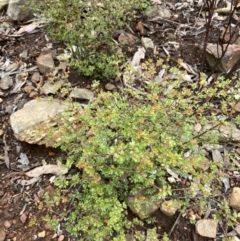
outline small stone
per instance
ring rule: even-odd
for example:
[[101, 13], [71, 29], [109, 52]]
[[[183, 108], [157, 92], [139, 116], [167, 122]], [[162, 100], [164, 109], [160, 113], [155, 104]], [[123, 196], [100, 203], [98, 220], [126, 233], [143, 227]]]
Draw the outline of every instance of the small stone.
[[238, 187], [234, 187], [230, 197], [230, 206], [235, 209], [235, 210], [240, 211], [240, 188]]
[[142, 44], [146, 50], [147, 49], [150, 48], [150, 49], [154, 49], [154, 45], [153, 41], [149, 38], [145, 37], [142, 37], [141, 40]]
[[4, 194], [4, 191], [0, 190], [0, 196], [1, 198]]
[[38, 238], [44, 238], [46, 234], [46, 232], [44, 231], [38, 233]]
[[212, 157], [214, 162], [219, 163], [223, 163], [223, 157], [219, 150], [217, 149], [213, 149], [212, 152]]
[[58, 241], [63, 241], [64, 239], [64, 235], [60, 235], [58, 239]]
[[169, 201], [165, 201], [162, 203], [160, 208], [163, 213], [168, 216], [173, 216], [176, 212], [181, 206], [178, 202], [179, 201], [173, 200], [167, 200]]
[[5, 228], [10, 228], [11, 226], [11, 224], [7, 219], [4, 223]]
[[34, 99], [38, 97], [38, 93], [36, 91], [32, 91], [29, 95], [29, 97]]
[[23, 87], [23, 90], [22, 88], [23, 92], [28, 93], [29, 93], [36, 88], [33, 87], [35, 86], [30, 85]]
[[87, 89], [84, 89], [76, 88], [72, 90], [70, 94], [70, 98], [73, 98], [83, 100], [92, 100], [94, 95], [93, 92]]
[[26, 222], [27, 218], [26, 214], [23, 213], [20, 217], [21, 222], [24, 223]]
[[8, 2], [10, 3], [9, 4], [7, 10], [7, 14], [12, 20], [19, 21], [25, 21], [31, 19], [33, 16], [32, 10], [29, 6], [28, 8], [28, 1], [26, 0], [12, 0]]
[[4, 102], [3, 101], [2, 97], [1, 99], [0, 97], [0, 103]]
[[2, 78], [0, 82], [0, 87], [2, 90], [6, 90], [12, 87], [13, 85], [13, 81], [12, 77], [8, 76], [10, 75], [5, 74]]
[[44, 229], [47, 230], [51, 230], [51, 226], [50, 225], [46, 223], [44, 226]]
[[31, 81], [34, 83], [38, 83], [40, 80], [40, 73], [38, 72], [34, 72], [33, 77], [32, 75]]
[[58, 81], [53, 84], [49, 83], [51, 82], [46, 82], [41, 88], [41, 93], [46, 94], [44, 95], [52, 94], [56, 94], [56, 93], [62, 86], [65, 82], [66, 81], [60, 80]]
[[118, 40], [118, 42], [122, 44], [127, 44], [131, 45], [135, 44], [138, 40], [135, 36], [129, 33], [123, 32], [119, 35]]
[[196, 231], [199, 235], [210, 238], [216, 238], [218, 223], [218, 221], [213, 219], [200, 219], [202, 220], [198, 220], [195, 226], [196, 227]]
[[13, 105], [9, 105], [5, 107], [5, 112], [9, 114], [12, 114], [14, 111], [14, 106]]
[[171, 13], [170, 12], [167, 8], [162, 5], [153, 5], [155, 6], [151, 6], [144, 11], [144, 15], [148, 17], [149, 20], [156, 20], [154, 21], [161, 19], [169, 19], [171, 17]]
[[[240, 46], [235, 44], [224, 44], [221, 46], [217, 45], [219, 44], [208, 43], [207, 46], [206, 51], [207, 49], [206, 55], [206, 59], [210, 66], [213, 68], [217, 66], [220, 71], [222, 72], [226, 72], [233, 68], [233, 66], [237, 63], [240, 58]], [[202, 48], [202, 45], [198, 47]], [[223, 50], [224, 52], [225, 50], [224, 55], [223, 54]]]
[[176, 181], [174, 177], [169, 177], [167, 178], [169, 183], [175, 183]]
[[201, 160], [200, 160], [196, 168], [203, 171], [207, 171], [208, 170], [210, 166], [210, 162], [209, 159], [205, 158]]
[[105, 89], [111, 91], [117, 88], [116, 87], [114, 84], [108, 83], [105, 85]]
[[37, 59], [37, 64], [40, 72], [43, 74], [49, 73], [53, 71], [55, 67], [55, 66], [52, 55], [51, 53], [47, 53], [49, 54], [44, 54], [40, 55]]

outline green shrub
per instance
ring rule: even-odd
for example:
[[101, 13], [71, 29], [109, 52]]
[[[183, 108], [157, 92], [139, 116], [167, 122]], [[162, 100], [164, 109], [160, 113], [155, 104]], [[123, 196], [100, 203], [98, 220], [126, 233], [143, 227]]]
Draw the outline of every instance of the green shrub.
[[48, 29], [52, 36], [64, 42], [70, 49], [74, 50], [74, 58], [71, 64], [79, 70], [83, 75], [97, 77], [98, 79], [102, 79], [115, 76], [118, 70], [119, 63], [122, 59], [122, 56], [116, 54], [117, 50], [117, 45], [112, 38], [113, 31], [125, 28], [135, 16], [135, 10], [144, 8], [150, 3], [145, 0], [104, 0], [100, 1], [96, 0], [87, 1], [77, 0], [45, 0], [40, 3], [39, 8], [50, 21], [48, 25]]
[[[170, 68], [166, 66], [162, 66], [167, 72], [166, 76], [175, 76], [175, 80], [164, 79], [159, 83], [150, 79], [140, 90], [124, 89], [119, 93], [115, 93], [100, 91], [96, 88], [96, 99], [91, 103], [80, 114], [75, 113], [72, 119], [73, 110], [66, 111], [61, 117], [64, 126], [57, 127], [62, 133], [63, 139], [55, 146], [60, 146], [68, 155], [66, 166], [70, 167], [74, 165], [83, 170], [83, 174], [70, 175], [67, 180], [61, 178], [55, 183], [61, 188], [81, 186], [81, 190], [75, 193], [74, 205], [65, 213], [67, 229], [74, 236], [82, 235], [80, 240], [116, 240], [120, 241], [125, 240], [125, 234], [134, 230], [135, 224], [144, 225], [143, 221], [136, 218], [132, 222], [128, 218], [128, 212], [126, 198], [130, 195], [135, 195], [139, 190], [148, 189], [152, 195], [163, 200], [174, 195], [171, 185], [167, 182], [168, 168], [183, 178], [191, 177], [191, 182], [196, 189], [186, 188], [182, 204], [186, 206], [191, 198], [202, 197], [206, 201], [213, 193], [214, 186], [211, 186], [212, 181], [221, 177], [220, 169], [223, 163], [217, 162], [210, 162], [210, 167], [207, 172], [202, 169], [202, 164], [205, 159], [203, 148], [203, 144], [218, 143], [218, 137], [208, 132], [199, 132], [197, 125], [203, 126], [210, 122], [216, 127], [224, 123], [223, 119], [227, 119], [229, 107], [234, 95], [234, 88], [230, 87], [230, 80], [219, 79], [214, 86], [207, 85], [206, 77], [202, 74], [198, 83], [187, 83], [183, 81], [183, 73], [176, 68]], [[152, 68], [152, 62], [148, 62], [144, 65], [144, 69]]]

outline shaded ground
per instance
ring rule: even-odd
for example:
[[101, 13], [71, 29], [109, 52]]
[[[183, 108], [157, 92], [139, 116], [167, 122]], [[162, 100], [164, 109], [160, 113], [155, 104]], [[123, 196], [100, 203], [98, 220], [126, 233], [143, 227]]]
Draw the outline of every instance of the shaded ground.
[[[45, 205], [43, 201], [42, 193], [47, 190], [50, 194], [54, 192], [53, 184], [50, 183], [50, 175], [43, 176], [40, 181], [31, 186], [24, 186], [19, 185], [16, 178], [24, 174], [17, 166], [20, 152], [26, 153], [30, 161], [31, 167], [40, 166], [44, 160], [48, 163], [55, 163], [57, 158], [64, 155], [60, 151], [42, 146], [31, 145], [17, 141], [14, 136], [9, 124], [9, 117], [11, 112], [7, 109], [18, 96], [18, 94], [8, 96], [7, 93], [3, 98], [0, 111], [1, 116], [0, 129], [5, 134], [6, 142], [9, 147], [10, 169], [8, 170], [3, 161], [0, 166], [0, 225], [6, 228], [6, 240], [28, 241], [35, 240], [74, 240], [64, 230], [64, 225], [61, 227], [63, 236], [57, 236], [54, 238], [54, 232], [50, 230], [43, 218], [50, 213], [50, 208]], [[154, 57], [152, 52], [147, 53], [148, 57], [152, 57], [156, 58], [161, 57], [166, 58], [162, 47], [167, 47], [173, 62], [179, 57], [192, 66], [199, 68], [201, 61], [201, 51], [196, 47], [196, 43], [202, 43], [205, 37], [204, 33], [194, 36], [175, 34], [176, 24], [168, 22], [160, 21], [158, 22], [147, 22], [146, 36], [150, 36], [153, 41], [159, 48], [159, 54]], [[30, 67], [36, 65], [36, 60], [47, 43], [45, 36], [46, 32], [41, 28], [38, 32], [20, 37], [0, 37], [0, 41], [2, 52], [2, 56], [7, 53], [12, 62], [21, 62], [20, 54], [27, 49], [30, 53], [30, 58], [24, 62]], [[186, 241], [195, 240], [206, 241], [212, 239], [203, 238], [196, 235], [193, 225], [189, 224], [189, 220], [180, 217], [175, 227], [174, 225], [179, 214], [169, 218], [159, 211], [156, 213], [157, 221], [156, 225], [161, 233], [169, 233], [174, 226], [174, 228], [170, 239], [174, 241]], [[77, 74], [74, 70], [70, 70], [69, 80], [74, 85], [90, 89], [91, 81]], [[52, 215], [53, 220], [58, 216], [59, 210], [63, 210], [66, 206], [65, 201], [70, 198], [69, 190], [63, 190], [63, 195], [61, 201]], [[218, 42], [220, 31], [213, 28], [209, 37], [209, 42]], [[177, 47], [170, 47], [166, 44], [168, 40], [176, 41], [181, 44]], [[182, 23], [186, 23], [186, 19], [183, 15], [179, 14], [178, 18], [174, 19], [175, 22]], [[65, 46], [60, 43], [53, 42], [53, 49]], [[140, 37], [139, 33], [134, 27], [136, 23], [132, 23], [132, 28], [136, 36]], [[23, 93], [22, 99], [29, 100], [28, 93]], [[38, 238], [39, 233], [46, 231], [44, 238]], [[209, 71], [208, 66], [204, 64], [205, 72]], [[1, 155], [4, 155], [3, 148], [1, 148]], [[194, 12], [192, 18], [198, 13]], [[148, 30], [153, 29], [152, 33]], [[31, 79], [31, 72], [29, 78]]]

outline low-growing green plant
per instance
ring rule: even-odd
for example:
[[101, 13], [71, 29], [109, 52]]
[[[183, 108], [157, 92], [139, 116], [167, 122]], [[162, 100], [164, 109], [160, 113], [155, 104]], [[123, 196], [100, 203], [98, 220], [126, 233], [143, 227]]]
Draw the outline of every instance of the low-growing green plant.
[[[160, 82], [153, 79], [148, 79], [139, 90], [135, 90], [127, 88], [115, 93], [100, 91], [95, 83], [96, 99], [85, 107], [83, 111], [71, 110], [64, 112], [60, 118], [63, 125], [58, 127], [63, 137], [56, 145], [68, 154], [66, 166], [75, 166], [84, 171], [65, 181], [61, 178], [54, 183], [61, 188], [76, 187], [81, 183], [81, 189], [75, 193], [72, 208], [66, 211], [65, 216], [67, 218], [66, 227], [69, 232], [81, 240], [94, 240], [98, 241], [109, 240], [124, 241], [126, 233], [134, 231], [135, 225], [144, 225], [143, 221], [137, 218], [132, 221], [128, 219], [127, 199], [128, 195], [134, 195], [141, 190], [148, 190], [150, 195], [162, 200], [173, 195], [172, 187], [167, 181], [167, 169], [171, 169], [176, 174], [183, 178], [191, 177], [192, 186], [184, 192], [185, 201], [180, 204], [188, 204], [190, 199], [195, 197], [207, 199], [213, 195], [212, 181], [221, 177], [222, 162], [211, 162], [207, 171], [202, 168], [202, 164], [206, 159], [203, 150], [203, 144], [218, 144], [218, 138], [215, 129], [224, 124], [233, 114], [231, 104], [234, 98], [235, 88], [230, 86], [231, 80], [220, 79], [212, 87], [207, 83], [206, 76], [202, 74], [198, 83], [183, 82], [183, 76], [187, 73], [180, 71], [178, 67], [171, 68], [167, 65], [161, 65], [168, 72]], [[162, 61], [155, 65], [151, 60], [144, 64], [145, 72], [150, 68], [156, 68]], [[204, 126], [210, 123], [212, 127], [204, 131]], [[172, 80], [167, 79], [170, 74], [176, 77]], [[138, 240], [138, 232], [134, 238]], [[145, 77], [150, 75], [143, 75], [143, 82]]]
[[45, 16], [49, 21], [48, 26], [49, 33], [54, 37], [62, 41], [72, 50], [74, 58], [70, 64], [78, 69], [83, 75], [95, 77], [99, 79], [102, 79], [115, 76], [118, 70], [119, 63], [122, 59], [121, 54], [117, 54], [117, 45], [112, 38], [114, 31], [122, 29], [128, 25], [134, 18], [137, 10], [145, 8], [150, 5], [148, 0], [104, 0], [100, 1], [96, 0], [87, 1], [77, 0], [44, 0], [37, 4], [41, 12], [43, 12]]

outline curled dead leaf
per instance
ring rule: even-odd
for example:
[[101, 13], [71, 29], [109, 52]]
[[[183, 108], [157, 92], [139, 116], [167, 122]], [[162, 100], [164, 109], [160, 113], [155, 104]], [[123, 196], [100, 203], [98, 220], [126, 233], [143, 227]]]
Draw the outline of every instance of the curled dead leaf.
[[57, 165], [49, 164], [50, 165], [46, 165], [39, 167], [38, 167], [26, 173], [25, 174], [30, 177], [38, 177], [44, 174], [51, 174], [58, 175], [65, 174], [69, 171], [68, 170], [67, 168], [63, 168]]

